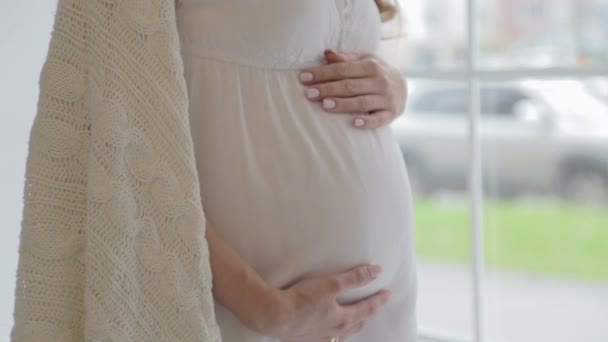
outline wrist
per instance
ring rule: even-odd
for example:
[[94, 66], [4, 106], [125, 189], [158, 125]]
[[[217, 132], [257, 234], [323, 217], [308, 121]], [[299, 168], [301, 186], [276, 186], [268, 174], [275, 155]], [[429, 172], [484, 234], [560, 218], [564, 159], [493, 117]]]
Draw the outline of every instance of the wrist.
[[249, 328], [257, 332], [266, 336], [279, 337], [283, 326], [282, 322], [289, 316], [291, 305], [290, 295], [288, 291], [279, 289], [270, 286], [266, 286], [257, 296], [259, 297], [254, 302], [249, 313], [249, 317], [245, 319], [249, 322]]

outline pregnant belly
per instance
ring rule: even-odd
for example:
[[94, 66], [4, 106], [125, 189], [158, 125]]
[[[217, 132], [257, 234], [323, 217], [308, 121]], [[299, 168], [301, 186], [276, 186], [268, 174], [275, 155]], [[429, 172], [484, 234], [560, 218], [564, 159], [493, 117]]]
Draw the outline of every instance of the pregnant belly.
[[[207, 218], [232, 247], [246, 260], [273, 286], [284, 287], [305, 276], [342, 271], [362, 263], [380, 263], [384, 270], [379, 278], [368, 286], [344, 293], [339, 300], [348, 301], [367, 296], [388, 284], [411, 249], [411, 206], [409, 184], [399, 147], [389, 127], [372, 130], [358, 130], [350, 125], [350, 114], [328, 114], [302, 97], [302, 88], [295, 80], [296, 75], [284, 72], [260, 77], [261, 70], [247, 70], [248, 74], [231, 74], [225, 69], [221, 88], [217, 83], [195, 93], [204, 94], [191, 102], [191, 124], [204, 209]], [[225, 86], [237, 92], [227, 101], [217, 101], [226, 98]], [[191, 83], [190, 93], [196, 90]]]

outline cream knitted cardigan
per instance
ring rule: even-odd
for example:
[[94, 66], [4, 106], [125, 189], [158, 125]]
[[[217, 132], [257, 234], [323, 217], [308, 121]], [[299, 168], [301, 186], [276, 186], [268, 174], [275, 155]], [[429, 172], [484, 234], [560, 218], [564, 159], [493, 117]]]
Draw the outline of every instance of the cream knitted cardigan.
[[188, 118], [188, 102], [175, 15], [175, 0], [59, 0], [47, 57], [41, 72], [37, 115], [31, 129], [26, 169], [13, 326], [10, 337], [14, 341], [37, 341], [54, 342], [87, 341], [108, 342], [144, 341], [215, 342], [221, 340], [213, 309], [212, 280], [200, 194]]

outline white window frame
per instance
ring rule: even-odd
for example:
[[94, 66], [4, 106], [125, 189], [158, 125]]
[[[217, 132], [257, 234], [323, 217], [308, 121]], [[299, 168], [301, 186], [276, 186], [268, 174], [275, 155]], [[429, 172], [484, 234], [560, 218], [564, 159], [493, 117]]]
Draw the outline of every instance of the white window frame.
[[[470, 256], [471, 260], [472, 294], [471, 308], [472, 312], [472, 342], [487, 342], [484, 326], [484, 266], [485, 262], [483, 238], [484, 234], [483, 211], [484, 201], [482, 187], [483, 182], [482, 159], [482, 148], [480, 138], [480, 98], [479, 83], [486, 81], [505, 81], [524, 78], [546, 79], [559, 78], [578, 78], [598, 76], [608, 77], [608, 67], [574, 68], [513, 68], [500, 70], [480, 67], [478, 46], [479, 38], [479, 0], [465, 0], [467, 8], [467, 61], [465, 70], [406, 70], [407, 77], [435, 80], [456, 80], [468, 82], [469, 136], [469, 151], [470, 159], [469, 163], [470, 225], [471, 241]], [[450, 336], [440, 336], [430, 331], [420, 331], [419, 340], [425, 342], [471, 342]]]

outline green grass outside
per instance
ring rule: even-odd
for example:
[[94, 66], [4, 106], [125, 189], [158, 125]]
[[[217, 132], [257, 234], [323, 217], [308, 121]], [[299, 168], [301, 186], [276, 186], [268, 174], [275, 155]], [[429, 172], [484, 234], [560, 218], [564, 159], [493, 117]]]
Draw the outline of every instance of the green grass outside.
[[[497, 202], [487, 201], [484, 210], [484, 232], [486, 263], [493, 267], [576, 278], [604, 281], [608, 280], [608, 208], [598, 208], [580, 207], [556, 203], [550, 204], [519, 202]], [[431, 259], [468, 262], [470, 258], [470, 232], [468, 202], [444, 202], [429, 200], [418, 200], [415, 206], [416, 236], [417, 252], [419, 256]]]

